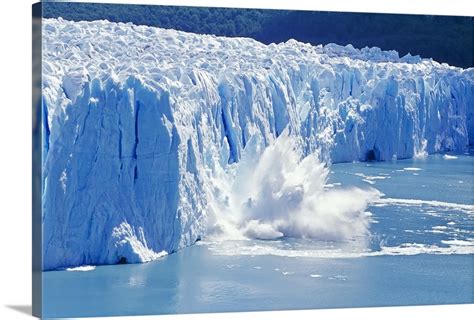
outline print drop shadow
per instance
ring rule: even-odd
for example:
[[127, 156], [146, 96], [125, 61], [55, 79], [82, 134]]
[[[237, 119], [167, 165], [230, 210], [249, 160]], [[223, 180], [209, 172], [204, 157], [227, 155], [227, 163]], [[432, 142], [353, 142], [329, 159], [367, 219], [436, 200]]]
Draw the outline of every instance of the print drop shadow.
[[32, 315], [32, 306], [30, 305], [6, 305], [7, 308], [11, 309], [24, 314], [28, 315]]

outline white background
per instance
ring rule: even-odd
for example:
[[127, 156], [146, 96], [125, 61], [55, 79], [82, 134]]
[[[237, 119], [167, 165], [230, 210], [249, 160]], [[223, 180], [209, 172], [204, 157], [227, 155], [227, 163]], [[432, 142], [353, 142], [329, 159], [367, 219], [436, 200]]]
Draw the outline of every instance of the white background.
[[[31, 8], [32, 0], [0, 0], [1, 25], [0, 36], [0, 191], [0, 319], [27, 319], [31, 317], [27, 315], [31, 308], [31, 137]], [[130, 2], [214, 6], [301, 9], [370, 12], [414, 13], [460, 15], [474, 15], [474, 1], [465, 0], [336, 0], [292, 0], [186, 0], [164, 1], [157, 0], [127, 1], [114, 0], [108, 2]], [[459, 306], [445, 306], [327, 310], [281, 312], [269, 312], [217, 315], [199, 315], [152, 317], [142, 318], [175, 319], [270, 319], [274, 320], [291, 318], [306, 319], [412, 319], [467, 319], [474, 314], [474, 304]], [[131, 319], [130, 316], [119, 319]]]

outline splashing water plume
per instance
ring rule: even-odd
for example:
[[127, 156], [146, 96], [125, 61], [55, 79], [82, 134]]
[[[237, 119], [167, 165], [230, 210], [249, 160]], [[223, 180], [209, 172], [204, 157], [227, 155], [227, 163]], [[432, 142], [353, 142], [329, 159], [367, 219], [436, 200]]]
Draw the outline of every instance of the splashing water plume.
[[304, 238], [333, 241], [346, 241], [368, 237], [369, 215], [366, 211], [368, 204], [380, 198], [380, 193], [374, 189], [344, 188], [328, 190], [324, 188], [328, 178], [329, 170], [318, 158], [317, 153], [303, 157], [299, 151], [297, 139], [285, 133], [265, 149], [262, 142], [257, 139], [252, 139], [246, 148], [240, 163], [214, 180], [218, 190], [213, 206], [216, 212], [214, 219], [211, 219], [211, 233], [214, 237], [237, 240], [247, 238], [269, 240], [283, 237]]

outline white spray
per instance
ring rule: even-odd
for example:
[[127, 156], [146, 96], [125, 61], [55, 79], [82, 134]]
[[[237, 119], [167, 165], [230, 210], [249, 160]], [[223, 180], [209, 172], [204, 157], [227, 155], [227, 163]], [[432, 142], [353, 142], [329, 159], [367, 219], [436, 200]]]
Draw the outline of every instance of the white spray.
[[358, 188], [344, 188], [328, 190], [324, 188], [328, 178], [329, 171], [314, 153], [302, 158], [296, 139], [285, 132], [272, 144], [265, 148], [258, 138], [251, 139], [245, 148], [241, 161], [226, 172], [221, 172], [214, 177], [211, 206], [214, 216], [210, 221], [211, 236], [233, 240], [249, 238], [266, 240], [284, 237], [307, 238], [336, 241], [346, 241], [368, 236], [369, 215], [365, 212], [369, 203], [379, 198], [380, 194], [376, 189], [363, 190]]

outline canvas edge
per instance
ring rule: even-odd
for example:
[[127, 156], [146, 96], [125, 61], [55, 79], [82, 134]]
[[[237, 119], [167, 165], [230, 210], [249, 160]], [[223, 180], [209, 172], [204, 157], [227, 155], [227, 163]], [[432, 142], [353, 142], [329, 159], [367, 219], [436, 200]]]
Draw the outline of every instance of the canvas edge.
[[43, 308], [43, 297], [42, 293], [43, 289], [42, 272], [42, 216], [41, 193], [42, 175], [41, 171], [42, 161], [42, 132], [41, 128], [42, 116], [41, 86], [42, 78], [41, 72], [42, 68], [42, 37], [41, 33], [42, 27], [42, 4], [39, 2], [32, 5], [32, 109], [32, 315], [41, 319]]

